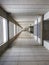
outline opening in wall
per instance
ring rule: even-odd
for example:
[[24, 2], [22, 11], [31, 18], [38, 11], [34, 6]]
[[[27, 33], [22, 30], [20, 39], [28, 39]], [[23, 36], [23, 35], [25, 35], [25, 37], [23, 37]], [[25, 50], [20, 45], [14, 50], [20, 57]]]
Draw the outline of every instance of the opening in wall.
[[7, 25], [7, 21], [4, 17], [3, 20], [3, 38], [4, 44], [7, 40], [8, 42], [8, 35], [7, 32], [8, 34]]
[[14, 37], [16, 33], [15, 32], [15, 23], [14, 26]]
[[7, 23], [7, 19], [4, 18], [0, 16], [0, 45], [1, 45], [6, 42], [8, 41], [8, 30]]

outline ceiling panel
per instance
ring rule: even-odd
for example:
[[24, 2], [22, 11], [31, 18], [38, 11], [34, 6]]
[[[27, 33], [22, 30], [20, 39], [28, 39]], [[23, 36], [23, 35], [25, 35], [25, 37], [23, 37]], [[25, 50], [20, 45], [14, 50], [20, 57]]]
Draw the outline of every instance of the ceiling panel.
[[20, 23], [24, 23], [25, 21], [25, 24], [29, 22], [31, 23], [32, 22], [36, 19], [38, 18], [36, 17], [44, 14], [49, 11], [49, 0], [0, 0], [0, 3], [5, 10], [10, 13], [11, 13], [11, 14], [15, 20], [19, 22]]
[[22, 1], [18, 0], [0, 0], [0, 3], [4, 8], [7, 12], [13, 13], [17, 13], [30, 12], [28, 13], [32, 12], [36, 14], [36, 13], [39, 14], [43, 14], [47, 12], [48, 10], [49, 12], [49, 0], [20, 0]]
[[49, 12], [49, 5], [11, 5], [7, 4], [9, 5], [2, 5], [4, 9], [8, 12], [13, 13], [26, 13], [27, 12], [37, 14], [43, 14], [47, 12], [48, 10]]
[[0, 0], [1, 3], [4, 4], [49, 4], [49, 0]]
[[28, 13], [32, 12], [36, 14], [37, 12], [37, 15], [39, 11], [39, 14], [43, 14], [49, 10], [49, 0], [20, 0], [22, 1], [18, 0], [0, 0], [1, 5], [2, 5], [7, 12], [13, 13], [17, 13], [30, 12]]

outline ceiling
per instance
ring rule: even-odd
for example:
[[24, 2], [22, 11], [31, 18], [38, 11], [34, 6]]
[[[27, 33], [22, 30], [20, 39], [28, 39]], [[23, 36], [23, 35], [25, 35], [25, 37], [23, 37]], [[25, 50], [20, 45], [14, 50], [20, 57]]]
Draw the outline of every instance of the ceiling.
[[0, 3], [7, 12], [11, 13], [11, 14], [15, 20], [21, 24], [23, 23], [25, 25], [21, 25], [25, 27], [26, 23], [30, 23], [28, 25], [31, 23], [34, 23], [34, 21], [37, 17], [38, 16], [42, 15], [49, 11], [49, 0], [0, 0]]

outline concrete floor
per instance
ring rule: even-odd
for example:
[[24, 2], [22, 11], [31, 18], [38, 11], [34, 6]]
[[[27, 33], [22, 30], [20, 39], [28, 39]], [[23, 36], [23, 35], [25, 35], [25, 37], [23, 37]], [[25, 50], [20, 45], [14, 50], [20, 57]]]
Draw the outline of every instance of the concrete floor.
[[33, 34], [31, 34], [27, 32], [22, 32], [19, 36], [13, 43], [8, 50], [4, 53], [0, 59], [0, 65], [49, 65], [49, 51], [43, 47], [35, 44], [39, 44], [34, 40], [34, 38]]

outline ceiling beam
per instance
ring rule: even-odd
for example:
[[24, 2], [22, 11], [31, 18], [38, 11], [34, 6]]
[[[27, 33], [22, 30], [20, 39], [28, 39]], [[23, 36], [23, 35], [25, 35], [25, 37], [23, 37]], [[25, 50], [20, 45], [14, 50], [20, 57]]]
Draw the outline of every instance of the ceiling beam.
[[22, 26], [16, 21], [15, 21], [11, 15], [12, 14], [10, 14], [4, 10], [4, 8], [0, 6], [0, 16], [1, 16], [7, 19], [13, 23], [17, 25], [22, 28]]

